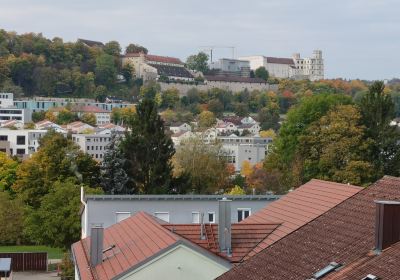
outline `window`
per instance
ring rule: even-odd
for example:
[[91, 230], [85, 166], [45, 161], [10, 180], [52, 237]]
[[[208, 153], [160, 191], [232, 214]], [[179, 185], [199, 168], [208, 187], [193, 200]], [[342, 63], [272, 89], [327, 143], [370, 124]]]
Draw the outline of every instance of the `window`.
[[6, 135], [0, 135], [0, 141], [8, 141], [8, 136]]
[[238, 222], [239, 222], [251, 215], [251, 209], [249, 208], [238, 208]]
[[17, 145], [24, 145], [25, 143], [25, 136], [17, 136]]
[[200, 222], [200, 213], [198, 212], [192, 212], [192, 223], [197, 224], [201, 223]]
[[154, 215], [156, 217], [159, 219], [163, 220], [164, 221], [169, 222], [169, 212], [155, 212]]
[[25, 149], [18, 149], [16, 150], [17, 154], [18, 155], [24, 155], [25, 153]]
[[208, 222], [211, 223], [215, 223], [215, 212], [208, 212]]
[[131, 216], [131, 212], [116, 212], [116, 222], [118, 223], [124, 220], [125, 219], [129, 218]]

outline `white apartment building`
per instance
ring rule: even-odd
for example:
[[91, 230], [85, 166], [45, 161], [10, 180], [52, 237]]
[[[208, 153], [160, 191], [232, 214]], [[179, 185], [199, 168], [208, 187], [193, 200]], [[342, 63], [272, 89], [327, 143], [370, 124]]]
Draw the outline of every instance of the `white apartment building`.
[[295, 53], [291, 58], [282, 58], [262, 56], [261, 55], [240, 57], [240, 59], [249, 61], [251, 70], [255, 70], [260, 67], [264, 66], [269, 73], [271, 77], [282, 78], [305, 79], [309, 79], [312, 81], [324, 79], [324, 63], [321, 50], [314, 50], [311, 57], [301, 58], [299, 53]]
[[216, 138], [222, 145], [222, 147], [226, 154], [225, 155], [227, 162], [231, 164], [235, 167], [235, 171], [238, 172], [241, 170], [243, 162], [248, 161], [253, 165], [260, 162], [264, 160], [266, 155], [268, 152], [269, 146], [272, 142], [272, 138], [260, 137], [253, 137], [255, 136], [248, 137], [228, 136], [224, 137], [220, 136]]
[[210, 64], [210, 68], [215, 75], [233, 76], [250, 77], [250, 65], [249, 61], [245, 60], [231, 59], [226, 58], [222, 58], [217, 61], [213, 62]]
[[24, 129], [20, 130], [16, 130], [1, 128], [0, 131], [0, 151], [6, 153], [11, 156], [17, 156], [25, 159], [38, 150], [39, 146], [39, 141], [47, 132], [47, 130]]
[[105, 151], [107, 150], [107, 146], [110, 142], [111, 138], [111, 134], [72, 134], [72, 140], [79, 146], [82, 151], [90, 155], [94, 159], [98, 161], [102, 161], [104, 156]]
[[20, 121], [24, 123], [28, 123], [32, 121], [31, 117], [32, 113], [32, 111], [28, 109], [21, 109], [14, 107], [14, 101], [13, 94], [11, 93], [0, 93], [0, 122], [15, 120]]

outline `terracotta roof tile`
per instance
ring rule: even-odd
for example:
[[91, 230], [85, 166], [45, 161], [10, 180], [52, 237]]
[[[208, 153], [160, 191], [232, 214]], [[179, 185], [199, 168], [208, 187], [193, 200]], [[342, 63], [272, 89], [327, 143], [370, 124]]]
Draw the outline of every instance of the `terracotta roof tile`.
[[[275, 242], [306, 224], [361, 190], [362, 188], [350, 185], [342, 184], [314, 179], [294, 190], [280, 199], [269, 204], [263, 209], [254, 214], [241, 222], [244, 223], [263, 223], [270, 222], [283, 223], [280, 227], [259, 244], [255, 251], [266, 248]], [[249, 254], [246, 259], [252, 256], [254, 254]]]
[[[371, 256], [371, 251], [374, 247], [375, 200], [400, 200], [400, 178], [386, 176], [373, 185], [357, 193], [290, 234], [279, 240], [249, 259], [218, 278], [219, 279], [250, 279], [254, 280], [261, 279], [310, 279], [313, 274], [326, 266], [333, 261], [343, 264], [343, 268], [336, 273], [332, 273], [325, 279], [362, 279], [366, 274], [371, 273], [383, 279], [398, 279], [400, 275], [400, 268], [398, 264], [400, 249], [398, 243], [383, 252], [381, 256]], [[267, 238], [267, 241], [285, 225], [283, 224]], [[336, 184], [333, 188], [341, 188]], [[393, 268], [395, 263], [397, 267]]]

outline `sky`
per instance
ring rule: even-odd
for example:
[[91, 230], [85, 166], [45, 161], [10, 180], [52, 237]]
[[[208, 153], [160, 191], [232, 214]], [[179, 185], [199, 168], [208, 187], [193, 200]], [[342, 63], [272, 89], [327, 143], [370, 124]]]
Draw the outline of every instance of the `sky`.
[[[185, 60], [187, 56], [199, 52], [205, 46], [235, 46], [235, 57], [253, 55], [260, 55], [280, 57], [291, 57], [292, 53], [299, 52], [303, 58], [310, 56], [315, 48], [323, 51], [326, 78], [366, 79], [371, 80], [400, 77], [400, 0], [253, 0], [249, 1], [225, 0], [130, 0], [109, 1], [99, 0], [0, 0], [0, 29], [22, 33], [31, 32], [40, 33], [49, 38], [60, 37], [67, 41], [76, 41], [78, 37], [105, 42], [116, 40], [124, 47], [130, 43], [140, 44], [148, 48], [151, 54], [171, 56]], [[232, 49], [218, 48], [214, 50], [214, 57], [232, 57]]]

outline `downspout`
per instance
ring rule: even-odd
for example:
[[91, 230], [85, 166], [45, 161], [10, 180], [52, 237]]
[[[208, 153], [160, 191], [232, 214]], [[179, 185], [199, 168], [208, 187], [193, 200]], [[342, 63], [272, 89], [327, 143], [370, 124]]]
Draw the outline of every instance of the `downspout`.
[[81, 186], [81, 193], [80, 198], [82, 205], [83, 203], [84, 210], [83, 208], [84, 218], [84, 228], [82, 228], [84, 232], [85, 233], [81, 232], [81, 239], [86, 238], [87, 234], [87, 225], [88, 211], [87, 204], [85, 200], [85, 197], [84, 188], [85, 187]]

